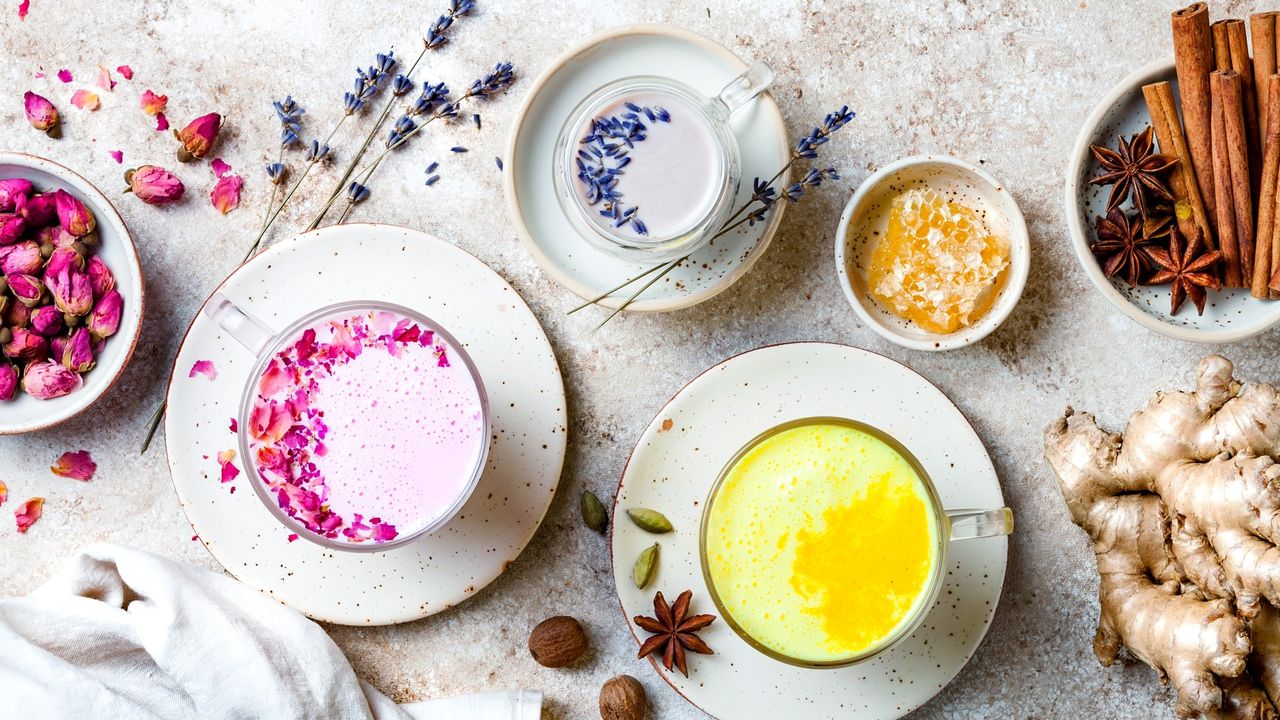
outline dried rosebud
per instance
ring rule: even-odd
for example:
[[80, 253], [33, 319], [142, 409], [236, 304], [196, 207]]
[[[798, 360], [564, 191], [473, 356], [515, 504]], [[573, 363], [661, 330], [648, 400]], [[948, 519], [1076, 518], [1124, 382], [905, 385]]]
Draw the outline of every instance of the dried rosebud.
[[33, 127], [54, 138], [60, 137], [59, 120], [59, 115], [57, 110], [49, 100], [28, 90], [24, 95], [24, 107], [27, 119]]
[[180, 162], [187, 162], [205, 157], [216, 140], [222, 123], [222, 117], [217, 113], [211, 113], [195, 119], [180, 131], [173, 131], [181, 144], [176, 156]]
[[33, 310], [31, 315], [30, 326], [33, 331], [45, 337], [54, 337], [64, 328], [63, 315], [55, 306], [47, 305]]
[[115, 289], [115, 282], [114, 275], [102, 260], [97, 256], [93, 256], [88, 262], [87, 270], [95, 299], [100, 299]]
[[86, 314], [91, 310], [93, 302], [93, 294], [88, 274], [66, 267], [54, 277], [46, 276], [46, 282], [57, 306], [63, 313], [74, 316], [81, 316]]
[[75, 271], [85, 271], [85, 262], [83, 256], [71, 246], [62, 246], [54, 249], [44, 267], [44, 276], [48, 282], [59, 276], [66, 268]]
[[64, 367], [78, 373], [84, 373], [92, 369], [95, 363], [90, 332], [87, 328], [81, 328], [74, 331], [70, 337], [61, 357], [61, 361]]
[[8, 363], [0, 363], [0, 401], [7, 401], [12, 400], [16, 393], [18, 385], [18, 369], [15, 365]]
[[49, 355], [53, 358], [61, 358], [64, 354], [69, 341], [68, 335], [59, 335], [50, 339], [49, 344]]
[[47, 357], [49, 347], [47, 339], [25, 328], [10, 328], [11, 339], [0, 348], [9, 358], [17, 360], [41, 360]]
[[51, 360], [27, 365], [23, 379], [23, 389], [32, 396], [41, 400], [46, 400], [64, 396], [80, 388], [83, 383], [81, 376], [57, 362]]
[[180, 179], [165, 169], [155, 165], [144, 165], [125, 173], [125, 180], [129, 186], [125, 192], [131, 192], [144, 202], [154, 205], [163, 205], [175, 202], [183, 196], [185, 188]]
[[88, 319], [88, 327], [96, 339], [103, 339], [114, 335], [118, 330], [122, 314], [123, 302], [122, 296], [116, 290], [111, 290], [100, 299], [94, 307]]
[[18, 196], [28, 196], [33, 192], [34, 188], [31, 182], [22, 178], [0, 179], [0, 212], [11, 212], [15, 209]]
[[22, 304], [28, 307], [32, 307], [38, 304], [45, 288], [39, 279], [29, 274], [6, 275], [10, 291]]
[[94, 230], [96, 226], [96, 221], [92, 212], [77, 198], [64, 190], [60, 189], [54, 192], [55, 208], [60, 226], [73, 236], [78, 237], [86, 235]]
[[28, 326], [30, 322], [31, 308], [20, 302], [12, 302], [4, 309], [3, 324], [13, 328], [24, 328]]
[[42, 245], [49, 245], [51, 248], [67, 246], [75, 242], [77, 238], [69, 233], [59, 225], [51, 225], [37, 230], [34, 238], [36, 242]]
[[8, 246], [0, 246], [0, 272], [5, 275], [16, 274], [34, 275], [40, 271], [44, 263], [44, 259], [41, 254], [39, 245], [32, 241], [27, 240]]
[[15, 207], [15, 213], [24, 220], [28, 228], [37, 228], [51, 224], [56, 216], [56, 198], [54, 193], [42, 193], [28, 196], [18, 196]]
[[20, 216], [16, 214], [0, 214], [0, 246], [10, 245], [17, 242], [26, 230], [26, 221]]

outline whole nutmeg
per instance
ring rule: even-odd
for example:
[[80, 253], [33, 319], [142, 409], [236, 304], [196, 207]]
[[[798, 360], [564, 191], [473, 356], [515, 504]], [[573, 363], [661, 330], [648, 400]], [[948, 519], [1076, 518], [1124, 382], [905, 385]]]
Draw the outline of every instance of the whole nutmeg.
[[647, 711], [647, 699], [643, 686], [633, 677], [626, 675], [619, 675], [607, 681], [601, 688], [599, 699], [599, 709], [602, 720], [643, 720]]
[[534, 628], [528, 640], [528, 648], [534, 660], [544, 666], [554, 668], [566, 667], [576, 662], [586, 653], [588, 646], [586, 635], [580, 623], [574, 618], [567, 616], [556, 616], [543, 621]]

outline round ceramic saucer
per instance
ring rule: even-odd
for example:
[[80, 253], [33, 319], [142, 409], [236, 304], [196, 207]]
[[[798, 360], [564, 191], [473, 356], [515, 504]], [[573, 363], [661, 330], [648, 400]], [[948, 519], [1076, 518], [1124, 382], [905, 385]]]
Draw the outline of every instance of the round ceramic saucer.
[[[851, 347], [821, 343], [796, 343], [767, 347], [739, 355], [709, 369], [680, 391], [656, 416], [641, 437], [623, 473], [613, 515], [612, 553], [615, 582], [628, 624], [635, 615], [651, 615], [654, 592], [661, 590], [669, 601], [686, 588], [694, 592], [690, 613], [717, 613], [702, 574], [699, 551], [699, 524], [708, 492], [722, 468], [740, 447], [763, 431], [790, 419], [818, 416], [839, 416], [860, 420], [886, 431], [911, 450], [929, 473], [948, 509], [1002, 507], [1004, 503], [997, 476], [984, 446], [962, 414], [937, 388], [908, 368], [882, 356]], [[662, 678], [686, 699], [710, 715], [724, 719], [775, 717], [887, 719], [903, 716], [933, 697], [960, 671], [983, 638], [999, 600], [1007, 559], [1006, 537], [952, 542], [945, 585], [925, 622], [912, 636], [887, 652], [861, 664], [838, 669], [806, 669], [782, 663], [751, 647], [720, 618], [700, 634], [716, 654], [688, 656], [689, 678], [653, 663]], [[645, 533], [624, 517], [626, 508], [648, 507], [666, 513], [676, 530], [659, 537]], [[661, 546], [658, 570], [647, 590], [637, 590], [630, 576], [636, 556], [656, 540]], [[649, 635], [631, 623], [638, 640]]]
[[[269, 326], [280, 329], [316, 308], [370, 296], [417, 310], [445, 326], [467, 349], [485, 382], [492, 414], [492, 443], [486, 470], [461, 514], [440, 530], [406, 546], [375, 554], [328, 550], [303, 538], [289, 541], [290, 531], [274, 518], [247, 483], [254, 481], [251, 469], [237, 457], [240, 473], [232, 482], [222, 483], [218, 454], [238, 446], [230, 425], [255, 358], [202, 312], [194, 320], [177, 356], [169, 389], [165, 439], [175, 490], [199, 540], [233, 576], [318, 620], [349, 625], [397, 623], [425, 617], [463, 601], [500, 575], [531, 539], [552, 500], [562, 468], [566, 442], [566, 408], [563, 384], [553, 352], [537, 320], [512, 288], [479, 260], [453, 245], [418, 231], [384, 225], [354, 224], [324, 228], [273, 246], [233, 273], [217, 291]], [[208, 373], [193, 371], [197, 361], [213, 362]]]
[[[552, 181], [554, 148], [560, 129], [578, 102], [595, 90], [615, 80], [636, 75], [656, 75], [678, 79], [709, 96], [717, 95], [725, 84], [744, 71], [748, 65], [724, 47], [700, 35], [661, 25], [632, 25], [606, 30], [561, 55], [535, 82], [523, 104], [509, 142], [504, 183], [511, 214], [523, 242], [545, 272], [583, 299], [593, 298], [651, 267], [623, 261], [595, 248], [579, 236], [562, 210]], [[766, 222], [744, 227], [714, 241], [641, 295], [627, 310], [666, 311], [697, 304], [724, 290], [744, 275], [765, 251], [780, 222], [785, 203], [777, 203]], [[738, 207], [750, 197], [753, 177], [771, 178], [789, 157], [789, 142], [782, 116], [774, 99], [766, 92], [733, 115], [732, 126], [742, 153], [742, 182], [734, 207]], [[639, 286], [599, 303], [614, 309]], [[788, 175], [779, 181], [786, 186]]]

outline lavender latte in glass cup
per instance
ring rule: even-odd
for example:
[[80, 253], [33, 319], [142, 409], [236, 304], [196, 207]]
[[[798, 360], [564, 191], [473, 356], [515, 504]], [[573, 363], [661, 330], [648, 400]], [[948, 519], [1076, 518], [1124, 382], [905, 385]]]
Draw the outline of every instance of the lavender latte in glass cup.
[[711, 99], [675, 79], [659, 77], [631, 77], [616, 81], [594, 91], [571, 112], [560, 133], [556, 149], [555, 185], [562, 208], [580, 234], [596, 247], [625, 260], [646, 263], [666, 262], [690, 253], [707, 243], [730, 217], [741, 180], [740, 151], [729, 118], [767, 88], [774, 74], [764, 63], [755, 63]]

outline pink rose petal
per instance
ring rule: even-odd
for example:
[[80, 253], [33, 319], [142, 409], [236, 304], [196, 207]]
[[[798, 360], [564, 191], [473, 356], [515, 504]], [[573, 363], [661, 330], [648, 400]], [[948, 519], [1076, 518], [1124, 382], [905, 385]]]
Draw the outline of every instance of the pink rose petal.
[[287, 538], [287, 541], [291, 543], [295, 541], [299, 538], [298, 534], [294, 533], [290, 533]]
[[46, 75], [43, 71], [38, 71], [32, 76], [36, 79], [43, 79], [47, 76]]
[[8, 489], [4, 482], [0, 480], [0, 506], [7, 500], [8, 494]]
[[220, 158], [214, 158], [210, 164], [211, 169], [214, 173], [216, 178], [222, 179], [221, 178], [232, 170], [232, 167]]
[[116, 81], [112, 79], [110, 71], [104, 65], [98, 65], [98, 71], [97, 84], [99, 88], [109, 92], [113, 90], [116, 85]]
[[230, 418], [230, 422], [229, 426], [230, 432], [234, 434], [238, 432], [238, 422], [236, 418]]
[[221, 468], [221, 482], [226, 483], [231, 482], [241, 473], [234, 461], [236, 457], [236, 452], [233, 448], [228, 450], [220, 451], [217, 456], [217, 461]]
[[73, 95], [70, 102], [76, 107], [80, 109], [87, 109], [90, 111], [95, 111], [99, 109], [100, 105], [99, 97], [93, 92], [83, 89], [79, 89]]
[[156, 114], [156, 131], [161, 132], [169, 129], [169, 124], [167, 118], [163, 112], [161, 112]]
[[42, 507], [45, 501], [43, 497], [33, 497], [21, 504], [14, 512], [17, 526], [18, 533], [26, 533], [29, 528], [41, 517], [42, 511]]
[[189, 378], [193, 378], [197, 375], [203, 375], [210, 380], [216, 380], [217, 376], [216, 368], [213, 361], [209, 360], [199, 360], [194, 363], [189, 373]]
[[118, 164], [122, 164], [123, 160], [123, 154], [122, 150], [113, 150], [108, 153]]
[[97, 467], [88, 451], [82, 450], [76, 452], [67, 452], [60, 456], [50, 470], [57, 476], [84, 481], [88, 481], [92, 479]]
[[243, 179], [237, 175], [225, 175], [220, 178], [210, 194], [210, 200], [213, 205], [222, 214], [226, 214], [237, 207], [239, 203]]
[[164, 95], [158, 95], [148, 88], [142, 94], [139, 100], [140, 107], [147, 115], [157, 115], [161, 114], [166, 110], [168, 98]]
[[73, 81], [73, 76], [70, 70], [63, 68], [58, 71], [56, 75], [59, 80], [64, 83], [69, 83]]
[[27, 15], [29, 11], [30, 4], [30, 0], [21, 0], [18, 7], [18, 15], [20, 20], [24, 20]]
[[129, 65], [119, 65], [116, 69], [119, 74], [126, 80], [132, 80], [133, 76], [133, 71]]

